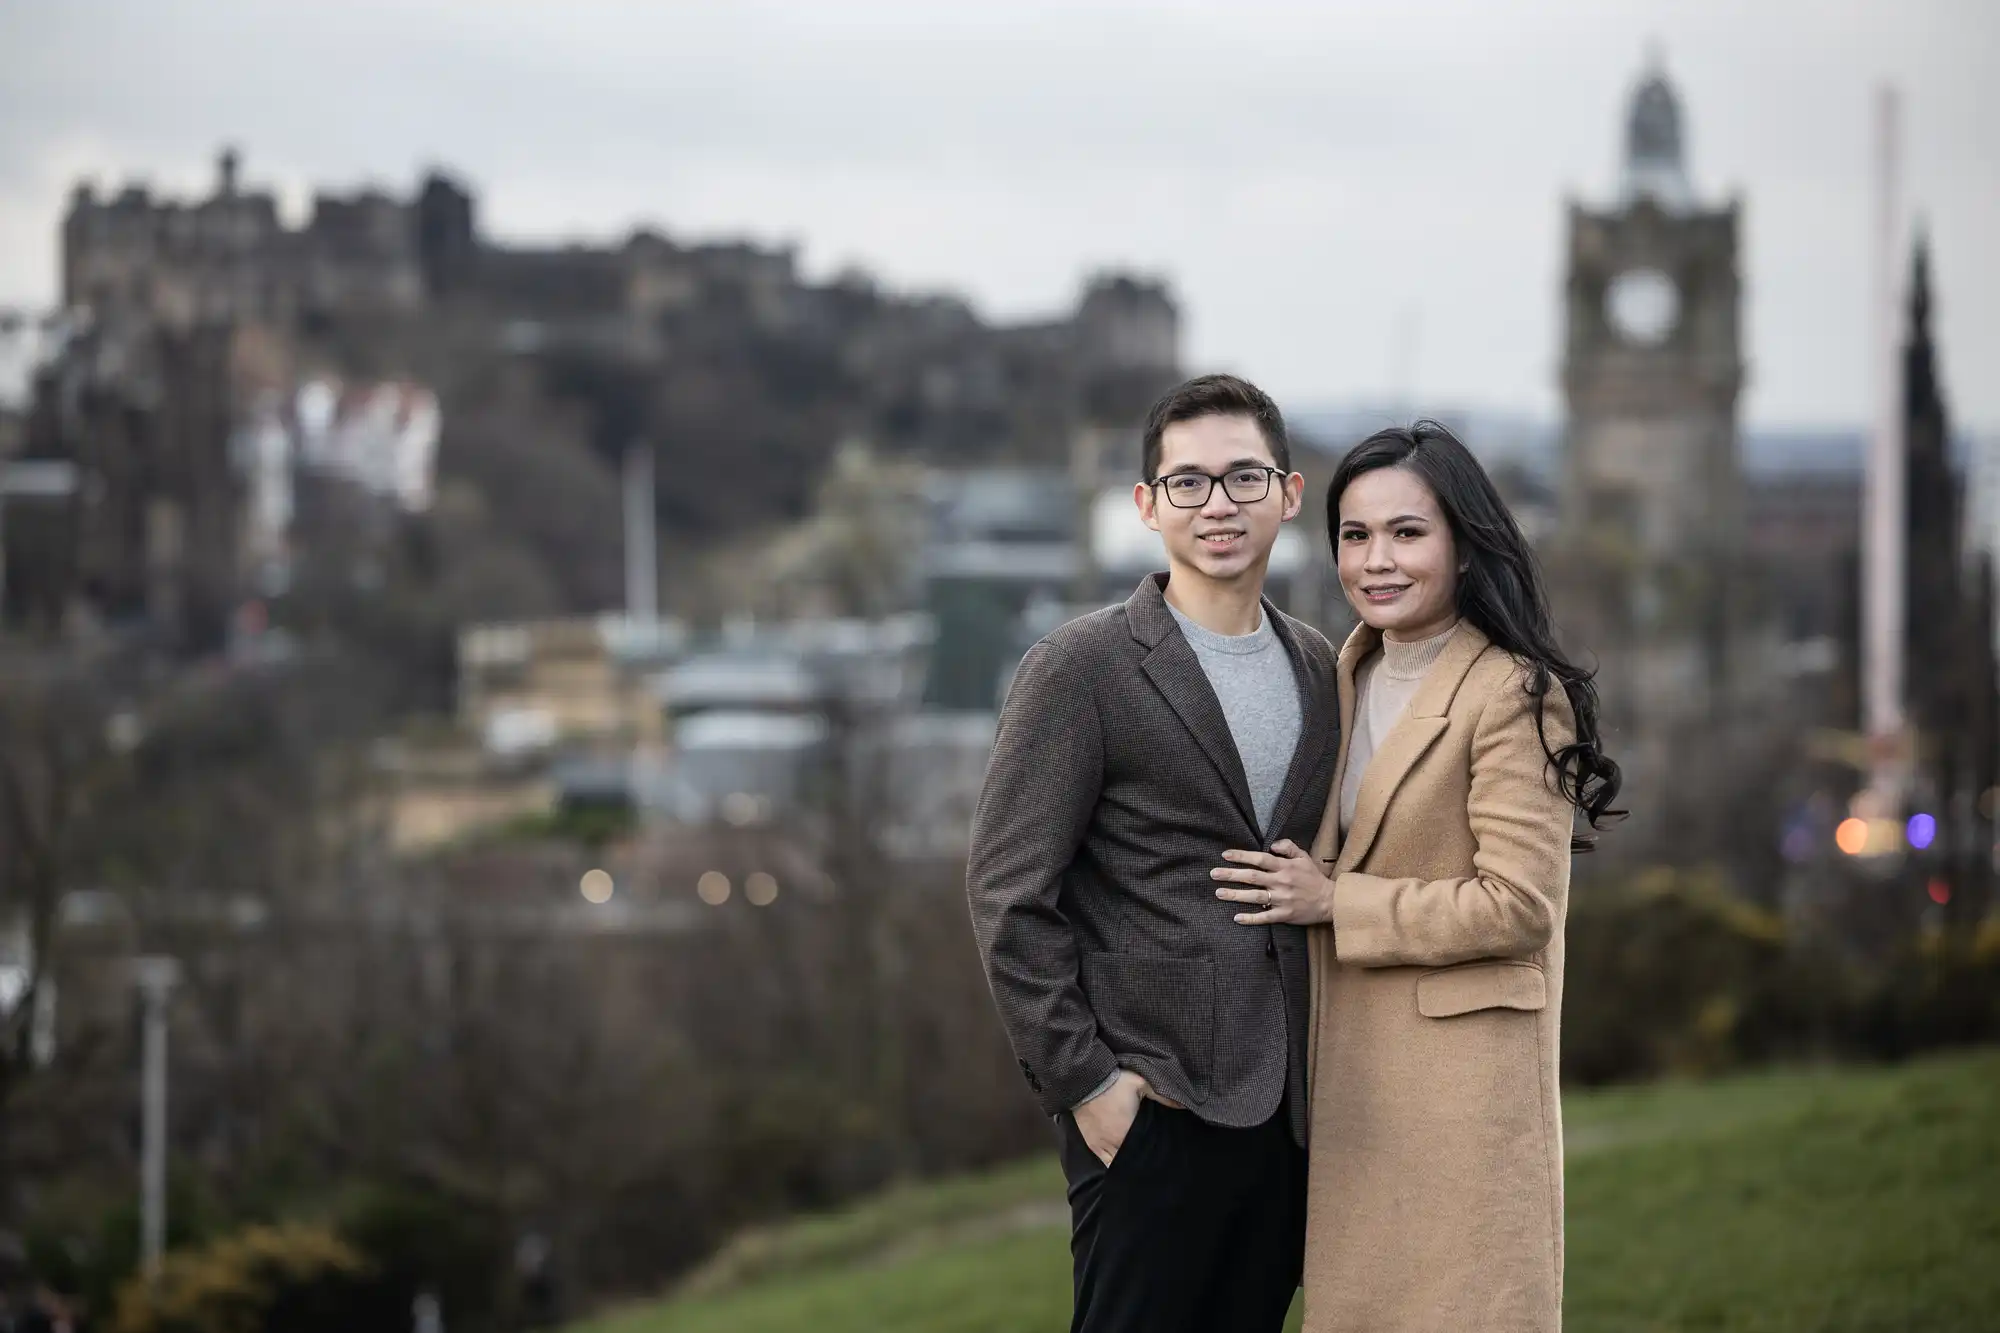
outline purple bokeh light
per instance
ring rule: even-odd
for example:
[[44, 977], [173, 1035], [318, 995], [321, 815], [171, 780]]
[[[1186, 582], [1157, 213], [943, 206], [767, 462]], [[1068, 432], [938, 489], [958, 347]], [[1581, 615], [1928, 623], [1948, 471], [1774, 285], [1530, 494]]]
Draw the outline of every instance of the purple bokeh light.
[[1918, 813], [1911, 816], [1907, 822], [1906, 834], [1909, 845], [1916, 850], [1921, 851], [1930, 847], [1936, 836], [1936, 822], [1934, 817], [1927, 813]]

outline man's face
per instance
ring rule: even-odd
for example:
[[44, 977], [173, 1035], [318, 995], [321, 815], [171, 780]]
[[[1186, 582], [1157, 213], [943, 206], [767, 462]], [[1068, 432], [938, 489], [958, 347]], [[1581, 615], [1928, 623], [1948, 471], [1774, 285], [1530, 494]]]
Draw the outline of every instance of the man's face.
[[[1135, 487], [1135, 499], [1144, 522], [1163, 536], [1173, 578], [1192, 577], [1230, 584], [1248, 578], [1261, 584], [1281, 524], [1295, 517], [1300, 509], [1304, 484], [1301, 475], [1261, 473], [1270, 485], [1260, 499], [1232, 499], [1229, 485], [1194, 479], [1198, 475], [1233, 478], [1237, 494], [1256, 494], [1256, 472], [1277, 467], [1273, 454], [1257, 423], [1247, 415], [1210, 415], [1168, 425], [1161, 438], [1158, 480]], [[1180, 486], [1207, 487], [1206, 499], [1192, 508], [1175, 505], [1168, 478], [1184, 474], [1189, 478]]]

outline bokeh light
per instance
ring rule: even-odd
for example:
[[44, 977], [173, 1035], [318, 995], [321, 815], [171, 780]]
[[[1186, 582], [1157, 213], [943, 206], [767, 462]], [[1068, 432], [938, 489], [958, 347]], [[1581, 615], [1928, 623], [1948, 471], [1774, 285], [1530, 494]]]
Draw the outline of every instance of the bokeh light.
[[1914, 849], [1921, 851], [1929, 848], [1935, 839], [1936, 833], [1936, 819], [1928, 813], [1917, 813], [1910, 817], [1906, 826], [1906, 834], [1909, 845]]
[[746, 878], [744, 888], [746, 900], [752, 905], [758, 907], [768, 906], [776, 900], [779, 890], [778, 884], [774, 877], [768, 873], [760, 871], [751, 874]]
[[733, 826], [746, 826], [759, 822], [763, 815], [763, 800], [757, 795], [740, 791], [727, 794], [721, 798], [720, 809], [723, 819]]
[[731, 894], [731, 884], [728, 876], [719, 871], [710, 870], [700, 877], [697, 883], [697, 893], [702, 901], [711, 906], [718, 906], [727, 902]]
[[1841, 851], [1849, 855], [1858, 856], [1866, 850], [1868, 839], [1868, 826], [1866, 820], [1851, 817], [1841, 822], [1837, 827], [1835, 833], [1836, 844]]
[[588, 871], [582, 876], [579, 886], [582, 896], [588, 901], [594, 904], [604, 904], [612, 898], [615, 890], [614, 881], [608, 872], [600, 868], [595, 868]]
[[1933, 878], [1929, 881], [1928, 894], [1932, 901], [1941, 906], [1947, 904], [1950, 900], [1951, 895], [1949, 886], [1942, 878]]

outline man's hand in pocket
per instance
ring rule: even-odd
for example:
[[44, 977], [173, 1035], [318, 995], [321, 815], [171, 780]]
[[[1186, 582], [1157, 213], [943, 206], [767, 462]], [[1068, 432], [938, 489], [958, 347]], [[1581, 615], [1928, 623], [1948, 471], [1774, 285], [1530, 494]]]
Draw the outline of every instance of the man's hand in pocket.
[[1086, 1144], [1107, 1168], [1123, 1144], [1137, 1116], [1142, 1099], [1149, 1098], [1178, 1109], [1178, 1104], [1156, 1095], [1143, 1075], [1125, 1069], [1108, 1089], [1075, 1108], [1073, 1116]]

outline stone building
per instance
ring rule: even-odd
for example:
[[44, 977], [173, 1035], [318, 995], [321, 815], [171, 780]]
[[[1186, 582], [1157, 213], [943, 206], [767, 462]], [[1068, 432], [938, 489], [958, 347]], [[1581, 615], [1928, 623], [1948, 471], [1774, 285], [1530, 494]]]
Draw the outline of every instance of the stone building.
[[15, 516], [6, 531], [7, 595], [0, 619], [44, 633], [77, 626], [79, 620], [126, 628], [144, 627], [162, 647], [200, 653], [222, 645], [238, 600], [242, 545], [243, 475], [231, 448], [243, 405], [274, 372], [277, 356], [267, 338], [248, 326], [218, 323], [185, 328], [152, 326], [116, 336], [101, 326], [76, 334], [40, 376], [22, 449], [29, 459], [62, 461], [74, 468], [81, 482], [72, 495]]
[[1130, 423], [1179, 373], [1178, 311], [1164, 283], [1110, 271], [1088, 279], [1075, 308], [1049, 320], [994, 326], [951, 295], [891, 294], [860, 273], [814, 283], [799, 272], [796, 247], [738, 240], [686, 243], [644, 228], [615, 243], [533, 247], [499, 244], [481, 232], [475, 194], [445, 172], [432, 171], [409, 199], [373, 191], [317, 194], [303, 226], [287, 226], [271, 192], [245, 187], [234, 150], [220, 154], [213, 193], [194, 201], [160, 198], [138, 183], [102, 198], [89, 182], [77, 185], [63, 227], [63, 302], [111, 326], [252, 321], [315, 338], [346, 324], [416, 336], [434, 346], [466, 328], [484, 330], [486, 344], [515, 353], [581, 352], [644, 366], [745, 330], [860, 386], [867, 420], [848, 423], [863, 434], [935, 456], [1002, 455], [1060, 463], [1079, 420]]
[[[163, 199], [139, 183], [105, 197], [89, 182], [78, 184], [62, 229], [63, 316], [81, 331], [49, 371], [35, 440], [16, 442], [23, 455], [72, 462], [83, 480], [83, 495], [67, 510], [75, 549], [25, 553], [4, 613], [15, 622], [56, 623], [87, 606], [96, 616], [124, 621], [194, 614], [203, 627], [186, 641], [214, 642], [223, 595], [217, 579], [175, 580], [160, 570], [219, 568], [223, 510], [237, 511], [239, 584], [275, 594], [283, 580], [288, 512], [271, 402], [304, 401], [301, 384], [439, 385], [427, 420], [487, 408], [493, 384], [532, 383], [539, 407], [589, 420], [589, 446], [617, 458], [639, 443], [654, 453], [659, 505], [678, 530], [725, 535], [797, 517], [843, 438], [867, 440], [886, 458], [963, 468], [986, 463], [1067, 466], [1078, 436], [1107, 425], [1129, 428], [1154, 396], [1180, 376], [1178, 310], [1160, 281], [1111, 271], [1090, 277], [1072, 309], [1047, 319], [997, 325], [952, 295], [888, 292], [870, 277], [808, 280], [793, 247], [743, 240], [684, 242], [648, 228], [607, 244], [507, 245], [483, 234], [474, 193], [442, 171], [408, 195], [318, 192], [303, 224], [283, 217], [275, 194], [246, 183], [235, 151], [222, 152], [207, 196]], [[272, 347], [283, 372], [267, 375], [256, 393], [224, 368], [247, 337]], [[736, 483], [689, 506], [684, 477], [735, 453]], [[229, 474], [232, 451], [265, 460]], [[428, 437], [449, 469], [451, 447], [435, 430]], [[494, 522], [525, 530], [533, 522], [517, 511]]]
[[1163, 283], [1119, 273], [1100, 274], [1087, 285], [1074, 321], [1079, 372], [1087, 387], [1086, 411], [1091, 420], [1112, 423], [1136, 423], [1155, 399], [1179, 379], [1179, 325], [1177, 308]]
[[1620, 843], [1663, 851], [1662, 838], [1700, 843], [1707, 822], [1677, 796], [1693, 756], [1723, 736], [1741, 690], [1757, 673], [1745, 670], [1743, 551], [1745, 488], [1738, 452], [1737, 401], [1744, 381], [1738, 264], [1741, 202], [1705, 203], [1687, 171], [1681, 104], [1657, 66], [1644, 74], [1630, 102], [1620, 192], [1608, 205], [1570, 204], [1563, 383], [1567, 409], [1561, 490], [1561, 554], [1554, 562], [1563, 627], [1599, 665], [1607, 740], [1625, 770], [1636, 819]]
[[253, 321], [283, 325], [301, 317], [408, 312], [418, 307], [425, 291], [408, 207], [376, 191], [314, 197], [311, 220], [296, 230], [283, 223], [272, 193], [243, 189], [238, 154], [226, 149], [219, 157], [214, 193], [204, 199], [186, 202], [154, 197], [143, 185], [133, 184], [102, 200], [89, 182], [77, 185], [62, 227], [62, 290], [65, 307], [89, 310], [98, 321], [119, 326], [137, 319], [178, 327], [229, 321]]

